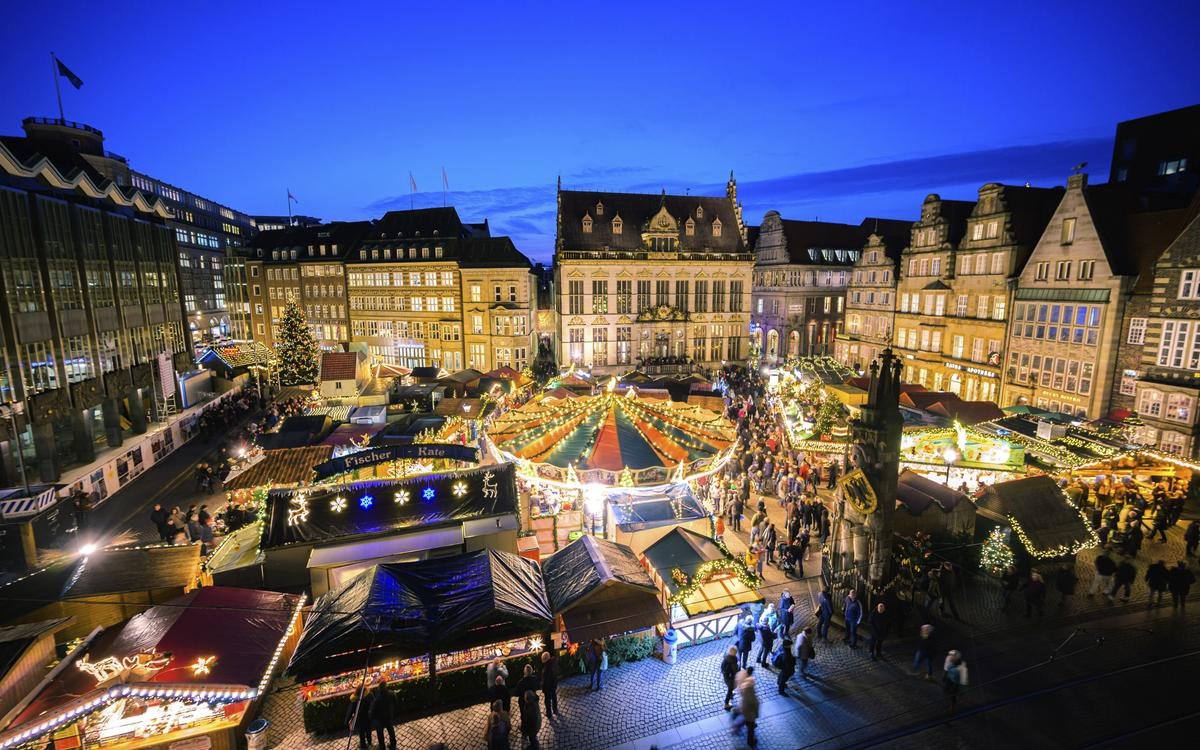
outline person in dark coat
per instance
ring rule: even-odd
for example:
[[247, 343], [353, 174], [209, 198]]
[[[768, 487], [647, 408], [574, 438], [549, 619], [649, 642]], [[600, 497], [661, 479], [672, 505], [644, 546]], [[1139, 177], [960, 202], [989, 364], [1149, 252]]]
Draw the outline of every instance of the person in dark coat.
[[1126, 548], [1125, 552], [1128, 557], [1136, 558], [1140, 550], [1144, 537], [1140, 521], [1130, 523], [1132, 524], [1126, 541]]
[[727, 711], [731, 710], [733, 693], [735, 689], [735, 678], [739, 670], [739, 664], [737, 646], [730, 646], [722, 661], [720, 669], [723, 678], [727, 688], [724, 704], [724, 709]]
[[769, 621], [765, 619], [758, 626], [760, 642], [760, 651], [756, 660], [758, 664], [764, 667], [770, 666], [770, 661], [776, 637], [774, 629]]
[[388, 747], [392, 750], [397, 750], [396, 737], [394, 728], [395, 718], [395, 703], [394, 696], [387, 688], [387, 682], [381, 682], [372, 692], [369, 716], [380, 748], [384, 748], [384, 732], [388, 735]]
[[1168, 587], [1172, 595], [1172, 602], [1173, 608], [1184, 608], [1191, 586], [1195, 581], [1195, 575], [1188, 567], [1186, 562], [1180, 561], [1175, 568], [1170, 569], [1168, 579]]
[[1184, 539], [1186, 547], [1186, 555], [1189, 557], [1195, 556], [1198, 547], [1200, 547], [1200, 520], [1193, 520], [1184, 532]]
[[1020, 575], [1014, 566], [1009, 566], [1001, 577], [1003, 596], [1000, 608], [1000, 612], [1005, 612], [1012, 595], [1020, 588]]
[[532, 665], [526, 664], [524, 668], [522, 677], [512, 689], [513, 697], [517, 699], [521, 712], [521, 718], [522, 724], [524, 723], [527, 703], [524, 697], [530, 692], [536, 692], [540, 687], [540, 680]]
[[795, 621], [795, 603], [790, 591], [784, 591], [781, 595], [777, 611], [782, 632], [785, 635], [790, 633]]
[[364, 750], [370, 746], [370, 739], [371, 721], [370, 717], [371, 699], [360, 685], [351, 696], [346, 717], [346, 723], [351, 734], [357, 733], [359, 740], [359, 747]]
[[870, 650], [872, 660], [878, 660], [882, 655], [882, 645], [891, 628], [891, 619], [883, 602], [879, 602], [869, 616], [868, 625], [871, 639]]
[[509, 714], [504, 708], [500, 699], [492, 702], [485, 730], [485, 738], [488, 750], [510, 750], [511, 746], [510, 739], [511, 726]]
[[829, 642], [828, 633], [829, 625], [833, 616], [832, 600], [828, 589], [823, 589], [818, 596], [817, 611], [817, 630], [816, 637], [827, 643]]
[[542, 669], [541, 674], [541, 688], [545, 698], [546, 713], [547, 719], [559, 714], [557, 693], [558, 673], [558, 661], [552, 651], [544, 651], [541, 656]]
[[738, 646], [740, 666], [743, 668], [747, 667], [750, 652], [755, 641], [755, 637], [756, 629], [751, 618], [748, 616], [738, 636]]
[[494, 683], [489, 689], [488, 694], [489, 702], [493, 702], [499, 701], [504, 709], [505, 713], [510, 713], [511, 701], [511, 697], [503, 676], [497, 675]]
[[1059, 606], [1061, 607], [1066, 605], [1068, 598], [1074, 595], [1078, 580], [1073, 565], [1069, 565], [1059, 568], [1055, 576], [1055, 587], [1060, 596]]
[[602, 666], [604, 666], [605, 648], [603, 643], [599, 640], [593, 639], [590, 643], [587, 650], [587, 657], [589, 669], [589, 688], [594, 687], [597, 691], [601, 689]]
[[154, 525], [162, 541], [169, 541], [167, 522], [169, 518], [169, 513], [164, 509], [160, 503], [155, 503], [150, 514], [150, 520]]
[[795, 673], [796, 665], [796, 659], [793, 649], [793, 642], [789, 639], [785, 638], [782, 643], [780, 651], [775, 665], [779, 670], [777, 681], [778, 691], [780, 695], [787, 695], [786, 685]]
[[521, 707], [521, 715], [520, 722], [522, 734], [529, 742], [528, 746], [529, 750], [539, 750], [538, 736], [541, 726], [541, 714], [539, 709], [537, 693], [532, 690], [527, 690], [519, 700]]
[[1026, 615], [1027, 618], [1032, 617], [1033, 611], [1036, 610], [1039, 617], [1044, 615], [1045, 604], [1047, 591], [1043, 578], [1037, 571], [1033, 571], [1025, 585]]
[[1168, 590], [1169, 572], [1164, 560], [1160, 560], [1149, 566], [1144, 577], [1149, 590], [1147, 607], [1162, 603], [1163, 594]]
[[861, 603], [857, 599], [856, 591], [851, 590], [845, 599], [843, 612], [846, 625], [846, 635], [843, 640], [852, 648], [858, 648], [858, 630], [863, 615]]
[[1126, 560], [1122, 560], [1117, 566], [1116, 572], [1114, 576], [1114, 583], [1109, 595], [1111, 599], [1115, 599], [1118, 591], [1124, 588], [1124, 595], [1122, 599], [1122, 603], [1128, 603], [1131, 595], [1131, 588], [1137, 577], [1137, 571], [1130, 561]]

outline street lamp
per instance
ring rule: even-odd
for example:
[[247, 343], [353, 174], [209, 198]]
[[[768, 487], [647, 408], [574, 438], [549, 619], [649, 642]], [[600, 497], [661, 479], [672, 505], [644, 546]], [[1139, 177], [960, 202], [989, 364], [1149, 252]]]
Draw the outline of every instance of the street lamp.
[[951, 447], [947, 447], [943, 453], [943, 458], [946, 465], [946, 486], [949, 487], [951, 483], [951, 479], [950, 475], [953, 464], [960, 458], [960, 452], [955, 448]]

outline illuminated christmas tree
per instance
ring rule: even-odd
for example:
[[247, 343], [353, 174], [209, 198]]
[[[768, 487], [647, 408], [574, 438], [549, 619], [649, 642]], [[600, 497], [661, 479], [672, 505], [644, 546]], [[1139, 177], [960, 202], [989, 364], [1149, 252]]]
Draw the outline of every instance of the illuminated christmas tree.
[[319, 376], [321, 353], [314, 335], [305, 318], [302, 310], [294, 301], [290, 301], [286, 306], [276, 343], [276, 349], [280, 363], [280, 378], [283, 385], [315, 384]]
[[992, 575], [999, 575], [1014, 564], [1014, 554], [1007, 542], [1006, 535], [998, 528], [994, 528], [981, 548], [980, 557], [981, 568]]

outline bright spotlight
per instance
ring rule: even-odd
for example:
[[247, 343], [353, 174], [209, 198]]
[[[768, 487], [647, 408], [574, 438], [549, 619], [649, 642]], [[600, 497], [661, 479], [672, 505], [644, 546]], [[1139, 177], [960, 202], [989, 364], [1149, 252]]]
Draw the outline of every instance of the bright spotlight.
[[81, 554], [87, 556], [93, 554], [97, 549], [97, 545], [93, 543], [88, 543], [81, 546], [80, 550]]

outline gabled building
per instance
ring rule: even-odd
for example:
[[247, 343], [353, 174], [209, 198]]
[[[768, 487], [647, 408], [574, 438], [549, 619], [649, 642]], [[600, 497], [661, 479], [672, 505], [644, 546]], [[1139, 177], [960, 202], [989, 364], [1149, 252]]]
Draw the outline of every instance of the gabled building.
[[386, 364], [410, 367], [437, 366], [452, 372], [468, 367], [485, 372], [505, 365], [520, 370], [529, 366], [536, 351], [534, 342], [537, 289], [532, 263], [507, 237], [492, 237], [487, 223], [464, 224], [453, 207], [390, 212], [373, 224], [368, 235], [346, 259], [352, 340], [367, 344], [371, 364]]
[[1134, 439], [1173, 454], [1194, 458], [1200, 457], [1200, 418], [1197, 414], [1200, 397], [1200, 214], [1200, 200], [1194, 200], [1187, 214], [1188, 224], [1157, 261], [1146, 317], [1129, 317], [1121, 336], [1140, 345], [1141, 365], [1138, 372], [1122, 371], [1121, 389], [1131, 384], [1134, 393], [1134, 405], [1143, 424]]
[[555, 299], [559, 329], [555, 348], [560, 362], [591, 367], [594, 373], [624, 373], [637, 366], [654, 374], [686, 373], [695, 368], [719, 367], [723, 361], [738, 361], [747, 356], [753, 259], [732, 174], [723, 196], [666, 195], [559, 190], [555, 258]]
[[949, 287], [941, 369], [935, 371], [934, 380], [941, 374], [942, 386], [968, 401], [998, 401], [1011, 296], [1010, 282], [1021, 268], [1041, 236], [1063, 193], [1061, 188], [1031, 188], [988, 183], [982, 186], [955, 254], [955, 273], [947, 279]]
[[1007, 346], [1008, 356], [1001, 398], [1002, 405], [1025, 404], [1093, 419], [1107, 414], [1126, 302], [1144, 265], [1141, 256], [1148, 250], [1140, 243], [1130, 243], [1127, 233], [1128, 217], [1137, 208], [1131, 193], [1121, 185], [1088, 186], [1086, 173], [1070, 176], [1066, 191], [1017, 280]]
[[1141, 209], [1158, 210], [1186, 207], [1200, 187], [1200, 104], [1118, 123], [1115, 134], [1109, 181], [1125, 185], [1134, 195]]
[[975, 205], [971, 201], [943, 200], [938, 194], [931, 194], [924, 200], [920, 219], [912, 225], [909, 245], [902, 254], [896, 296], [898, 304], [894, 327], [895, 349], [905, 360], [905, 380], [939, 391], [950, 386], [942, 348], [949, 343], [947, 333], [947, 314], [952, 288], [948, 282], [953, 280], [956, 251], [966, 231], [967, 219]]
[[910, 223], [868, 218], [858, 225], [826, 222], [786, 220], [777, 211], [768, 211], [759, 227], [755, 250], [751, 328], [752, 345], [759, 347], [764, 363], [775, 364], [790, 357], [830, 355], [834, 353], [834, 341], [841, 329], [847, 288], [854, 265], [860, 258], [868, 238], [884, 224], [883, 231], [900, 229], [906, 232]]
[[892, 346], [892, 334], [895, 317], [897, 280], [900, 257], [910, 238], [912, 222], [887, 220], [878, 224], [872, 223], [870, 235], [851, 271], [851, 279], [846, 298], [844, 325], [839, 332], [835, 346], [835, 356], [840, 362], [860, 371], [865, 370], [885, 348]]

